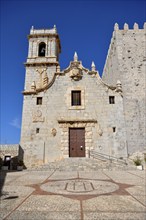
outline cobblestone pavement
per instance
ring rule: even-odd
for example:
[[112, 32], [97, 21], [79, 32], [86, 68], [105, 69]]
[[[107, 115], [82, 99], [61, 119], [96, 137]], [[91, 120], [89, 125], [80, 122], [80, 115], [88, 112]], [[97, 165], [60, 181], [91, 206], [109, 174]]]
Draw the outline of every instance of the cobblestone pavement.
[[[23, 171], [6, 173], [4, 185], [2, 189], [0, 219], [15, 220], [32, 220], [30, 219], [39, 220], [107, 220], [146, 220], [146, 192], [145, 188], [146, 184], [145, 177], [145, 171], [130, 170], [122, 171], [103, 170], [93, 171], [62, 171], [56, 170], [44, 171], [27, 170]], [[0, 174], [4, 174], [4, 172]]]

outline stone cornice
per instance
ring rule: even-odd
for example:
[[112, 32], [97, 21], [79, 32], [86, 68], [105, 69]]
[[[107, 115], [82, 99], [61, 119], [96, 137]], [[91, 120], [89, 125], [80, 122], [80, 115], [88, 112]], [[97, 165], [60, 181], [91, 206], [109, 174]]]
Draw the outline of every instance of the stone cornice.
[[29, 34], [27, 37], [29, 38], [27, 39], [34, 38], [47, 37], [54, 37], [58, 39], [59, 39], [59, 35], [56, 33], [37, 33], [33, 34]]
[[34, 62], [30, 63], [27, 62], [23, 64], [27, 67], [30, 66], [50, 66], [54, 65], [58, 66], [60, 64], [57, 62]]
[[93, 119], [58, 119], [58, 123], [71, 123], [69, 124], [78, 123], [97, 123], [97, 120]]

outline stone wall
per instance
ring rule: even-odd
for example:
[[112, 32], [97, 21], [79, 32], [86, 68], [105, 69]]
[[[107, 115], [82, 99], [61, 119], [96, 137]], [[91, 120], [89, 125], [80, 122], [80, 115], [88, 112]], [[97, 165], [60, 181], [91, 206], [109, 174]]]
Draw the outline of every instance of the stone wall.
[[127, 24], [124, 25], [124, 29], [120, 31], [117, 24], [115, 25], [115, 29], [113, 33], [104, 69], [102, 79], [111, 85], [115, 85], [117, 80], [119, 80], [122, 82], [124, 102], [124, 113], [126, 125], [126, 132], [128, 148], [128, 153], [132, 154], [136, 151], [143, 151], [146, 146], [146, 124], [145, 120], [146, 112], [146, 54], [146, 41], [145, 37], [146, 31], [146, 22], [144, 25], [144, 29], [139, 29], [138, 25], [135, 23], [133, 29], [129, 29]]
[[11, 144], [2, 144], [4, 145], [0, 145], [0, 156], [3, 160], [5, 156], [17, 157], [19, 153], [19, 144], [9, 145]]
[[[125, 123], [123, 111], [123, 100], [122, 93], [117, 91], [116, 87], [110, 87], [103, 82], [96, 71], [94, 72], [86, 69], [82, 66], [81, 62], [77, 61], [80, 70], [79, 71], [82, 77], [77, 80], [73, 79], [74, 67], [69, 66], [66, 70], [55, 74], [55, 80], [49, 88], [37, 94], [24, 95], [22, 132], [21, 135], [21, 145], [24, 151], [24, 157], [26, 166], [36, 165], [46, 163], [50, 161], [60, 160], [62, 158], [69, 157], [69, 128], [81, 127], [85, 128], [85, 137], [86, 157], [88, 157], [88, 151], [94, 149], [102, 153], [119, 157], [126, 157], [127, 153]], [[82, 94], [82, 102], [81, 106], [71, 106], [71, 90], [80, 90]], [[55, 71], [55, 69], [48, 67], [47, 71], [49, 79]], [[36, 97], [43, 97], [42, 105], [36, 105]], [[115, 104], [109, 104], [109, 96], [115, 96]], [[34, 81], [34, 74], [29, 74], [29, 81]], [[116, 127], [116, 132], [113, 132], [113, 127]], [[39, 128], [39, 133], [35, 133], [37, 128]], [[71, 65], [75, 65], [73, 61]], [[34, 121], [34, 115], [36, 116]]]

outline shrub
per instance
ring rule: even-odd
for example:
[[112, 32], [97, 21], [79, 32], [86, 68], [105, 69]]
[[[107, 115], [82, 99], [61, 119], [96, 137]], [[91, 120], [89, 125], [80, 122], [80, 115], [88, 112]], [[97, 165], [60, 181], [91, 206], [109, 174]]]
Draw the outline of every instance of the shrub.
[[142, 163], [142, 161], [137, 155], [136, 159], [133, 160], [134, 164], [137, 166], [141, 165]]

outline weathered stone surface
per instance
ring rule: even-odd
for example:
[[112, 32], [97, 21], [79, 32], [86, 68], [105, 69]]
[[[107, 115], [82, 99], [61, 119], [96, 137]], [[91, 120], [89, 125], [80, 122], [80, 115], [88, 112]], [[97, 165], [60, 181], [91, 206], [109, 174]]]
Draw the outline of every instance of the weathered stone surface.
[[[60, 69], [59, 63], [60, 43], [56, 28], [45, 30], [41, 30], [31, 29], [29, 37], [29, 46], [28, 57], [26, 61], [26, 73], [24, 91], [23, 112], [21, 138], [21, 146], [24, 152], [24, 160], [27, 167], [39, 165], [52, 161], [56, 161], [61, 159], [69, 157], [69, 128], [85, 128], [85, 154], [88, 158], [88, 152], [92, 149], [102, 153], [118, 157], [126, 157], [133, 152], [144, 149], [145, 129], [144, 118], [146, 114], [144, 106], [145, 95], [144, 66], [144, 51], [145, 47], [144, 30], [138, 28], [137, 24], [134, 25], [134, 29], [130, 30], [127, 24], [124, 25], [124, 30], [119, 30], [118, 24], [116, 24], [106, 62], [103, 74], [103, 79], [113, 86], [110, 86], [104, 83], [96, 70], [94, 62], [92, 65], [91, 70], [84, 68], [76, 53], [73, 61], [71, 61], [69, 67], [62, 71]], [[81, 105], [72, 105], [72, 91], [81, 91]], [[41, 42], [46, 43], [45, 56], [39, 56], [39, 48]], [[110, 96], [115, 98], [115, 104], [108, 103]], [[42, 102], [40, 105], [38, 98], [42, 98]]]
[[134, 23], [134, 29], [128, 29], [127, 23], [123, 26], [125, 30], [117, 30], [113, 32], [113, 35], [109, 49], [106, 61], [104, 68], [102, 79], [111, 85], [116, 85], [117, 80], [121, 80], [123, 91], [123, 105], [125, 117], [126, 133], [127, 145], [128, 149], [128, 153], [131, 154], [137, 151], [143, 151], [146, 146], [146, 126], [145, 122], [146, 112], [146, 108], [144, 107], [146, 104], [146, 83], [145, 79], [146, 75], [145, 52], [146, 46], [145, 33], [145, 29], [138, 29], [138, 24]]
[[[6, 176], [4, 171], [2, 171], [0, 178], [5, 175], [4, 180], [5, 179], [2, 190], [0, 219], [16, 219], [51, 220], [78, 220], [83, 219], [90, 220], [88, 219], [125, 220], [145, 220], [146, 215], [145, 208], [145, 185], [139, 185], [139, 181], [145, 182], [145, 171], [134, 171], [130, 170], [126, 171], [114, 171], [106, 172], [101, 170], [79, 171], [56, 171], [55, 166], [58, 166], [58, 163], [54, 163], [54, 169], [49, 170], [49, 163], [46, 170], [27, 170], [20, 172], [8, 172]], [[76, 158], [69, 160], [68, 158], [68, 165], [72, 167], [72, 163], [77, 166], [81, 166]], [[85, 158], [84, 166], [87, 162]], [[131, 179], [131, 183], [126, 181]]]

